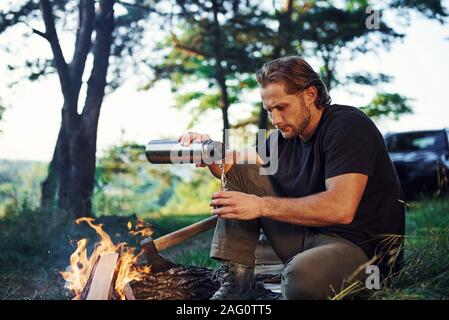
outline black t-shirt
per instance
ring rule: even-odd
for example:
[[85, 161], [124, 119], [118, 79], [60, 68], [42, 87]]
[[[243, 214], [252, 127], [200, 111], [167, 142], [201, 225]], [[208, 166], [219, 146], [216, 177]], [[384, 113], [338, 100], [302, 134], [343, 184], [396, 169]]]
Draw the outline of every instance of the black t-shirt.
[[[373, 122], [362, 112], [354, 107], [339, 105], [331, 105], [325, 109], [315, 132], [306, 142], [299, 137], [285, 140], [279, 132], [277, 136], [278, 156], [278, 171], [269, 177], [280, 196], [289, 197], [303, 197], [325, 191], [325, 179], [348, 173], [361, 173], [369, 176], [367, 184], [355, 216], [351, 224], [345, 225], [335, 225], [313, 228], [316, 232], [329, 233], [335, 233], [353, 242], [361, 247], [370, 259], [376, 255], [381, 258], [378, 262], [384, 275], [391, 266], [395, 272], [402, 262], [402, 250], [398, 250], [404, 234], [405, 210], [401, 188], [395, 169], [389, 157], [383, 137]], [[268, 138], [265, 143], [267, 154], [271, 153]], [[388, 261], [393, 261], [397, 255], [396, 264], [387, 266]], [[267, 158], [259, 150], [261, 158]]]

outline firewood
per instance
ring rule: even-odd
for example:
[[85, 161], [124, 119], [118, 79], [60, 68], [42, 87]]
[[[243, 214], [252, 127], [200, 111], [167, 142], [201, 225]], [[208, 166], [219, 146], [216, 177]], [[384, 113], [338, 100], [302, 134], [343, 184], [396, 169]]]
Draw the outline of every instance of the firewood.
[[93, 279], [93, 276], [97, 267], [99, 260], [100, 257], [97, 257], [94, 262], [89, 275], [88, 280], [81, 294], [80, 295], [79, 300], [86, 300], [87, 295]]
[[124, 292], [125, 294], [126, 300], [136, 300], [135, 296], [134, 295], [133, 291], [129, 283], [127, 283], [124, 288]]
[[98, 262], [93, 274], [92, 281], [89, 288], [87, 288], [88, 292], [87, 295], [86, 300], [106, 300], [110, 299], [114, 285], [113, 284], [114, 276], [117, 262], [119, 257], [118, 253], [112, 252], [106, 252], [101, 255]]

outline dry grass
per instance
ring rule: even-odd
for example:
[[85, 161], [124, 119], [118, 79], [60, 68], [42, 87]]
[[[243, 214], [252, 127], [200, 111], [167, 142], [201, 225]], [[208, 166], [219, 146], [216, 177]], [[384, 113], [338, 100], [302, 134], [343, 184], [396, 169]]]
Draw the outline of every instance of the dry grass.
[[350, 299], [395, 300], [426, 299], [449, 299], [449, 199], [432, 199], [419, 201], [411, 204], [410, 210], [407, 214], [406, 233], [404, 240], [404, 247], [405, 263], [401, 271], [384, 279], [379, 290], [369, 290], [365, 288], [365, 283], [355, 282], [336, 294], [333, 299]]

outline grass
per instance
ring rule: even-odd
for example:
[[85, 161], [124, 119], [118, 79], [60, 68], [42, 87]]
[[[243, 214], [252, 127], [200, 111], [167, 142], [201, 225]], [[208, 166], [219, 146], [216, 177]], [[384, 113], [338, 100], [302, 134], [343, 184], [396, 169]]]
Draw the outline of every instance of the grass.
[[185, 250], [176, 256], [176, 262], [186, 266], [194, 266], [211, 268], [215, 268], [219, 266], [219, 264], [217, 261], [210, 259], [209, 254], [209, 249], [199, 249], [194, 248]]
[[404, 255], [405, 253], [405, 264], [403, 269], [396, 275], [387, 280], [391, 282], [390, 286], [385, 286], [381, 290], [373, 292], [369, 298], [374, 299], [449, 299], [449, 199], [434, 199], [416, 202], [412, 204], [407, 218], [405, 244]]
[[[58, 272], [66, 270], [70, 256], [76, 248], [76, 241], [82, 238], [88, 238], [90, 243], [89, 250], [92, 250], [93, 244], [98, 238], [94, 231], [85, 224], [76, 225], [66, 216], [30, 210], [26, 210], [0, 219], [0, 300], [9, 299], [70, 299], [70, 295], [64, 287], [64, 281]], [[207, 232], [169, 250], [164, 254], [173, 261], [185, 265], [196, 265], [206, 267], [216, 267], [215, 261], [208, 257], [210, 241], [212, 236], [212, 232]], [[115, 243], [126, 241], [130, 246], [138, 246], [139, 239], [128, 235], [127, 221], [135, 222], [136, 216], [124, 217], [105, 216], [97, 219], [95, 223], [103, 223], [106, 231]], [[205, 215], [167, 216], [155, 216], [147, 220], [155, 226], [155, 236], [159, 236], [178, 229], [209, 216]]]
[[[29, 209], [0, 219], [0, 299], [69, 299], [70, 295], [64, 288], [64, 284], [59, 272], [65, 269], [78, 239], [89, 237], [91, 245], [98, 239], [94, 232], [85, 225], [76, 225], [64, 215], [45, 213]], [[389, 279], [390, 286], [382, 286], [380, 290], [359, 290], [362, 299], [449, 299], [449, 199], [431, 199], [418, 201], [411, 204], [407, 217], [405, 245], [405, 267], [400, 273]], [[216, 268], [217, 262], [209, 258], [210, 243], [213, 233], [212, 229], [181, 244], [168, 250], [164, 254], [170, 259], [180, 264]], [[155, 225], [155, 238], [210, 216], [207, 213], [196, 215], [155, 215], [147, 219]], [[100, 217], [97, 222], [105, 224], [105, 229], [111, 236], [114, 242], [125, 241], [133, 246], [138, 243], [137, 239], [129, 236], [126, 226], [128, 220], [135, 221], [136, 217], [108, 217]]]
[[[66, 219], [57, 219], [53, 215], [38, 213], [30, 210], [23, 212], [19, 215], [7, 217], [0, 220], [0, 299], [59, 299], [68, 298], [57, 270], [63, 268], [61, 256], [64, 243], [69, 243], [64, 237], [65, 231], [69, 229], [68, 224], [60, 222]], [[68, 259], [63, 263], [67, 264]]]
[[351, 297], [376, 300], [432, 300], [449, 299], [449, 199], [430, 199], [418, 201], [411, 204], [406, 217], [406, 235], [404, 241], [404, 249], [405, 263], [401, 271], [384, 280], [379, 290], [369, 290], [361, 283], [355, 283], [343, 293], [338, 294], [338, 299]]

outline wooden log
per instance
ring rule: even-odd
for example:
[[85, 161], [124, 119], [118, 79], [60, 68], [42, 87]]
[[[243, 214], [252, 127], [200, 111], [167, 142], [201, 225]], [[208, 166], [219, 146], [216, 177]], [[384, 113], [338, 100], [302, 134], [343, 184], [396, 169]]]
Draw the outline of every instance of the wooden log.
[[78, 300], [86, 300], [87, 295], [92, 282], [93, 276], [95, 273], [96, 268], [98, 264], [99, 258], [98, 256], [94, 261], [93, 266], [90, 272], [88, 280], [79, 298], [75, 297], [74, 299]]
[[111, 298], [114, 286], [113, 284], [114, 276], [119, 254], [114, 252], [106, 252], [101, 255], [99, 259], [92, 278], [92, 281], [88, 290], [86, 300], [107, 300]]
[[136, 300], [135, 296], [134, 295], [133, 291], [129, 283], [127, 283], [124, 288], [124, 292], [126, 300]]

